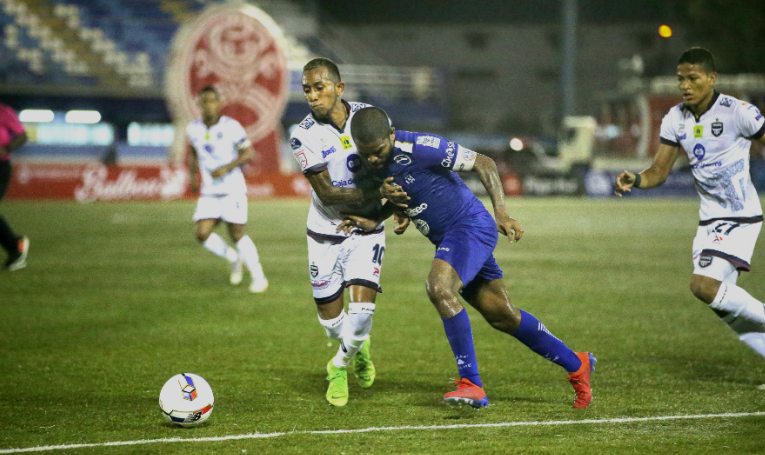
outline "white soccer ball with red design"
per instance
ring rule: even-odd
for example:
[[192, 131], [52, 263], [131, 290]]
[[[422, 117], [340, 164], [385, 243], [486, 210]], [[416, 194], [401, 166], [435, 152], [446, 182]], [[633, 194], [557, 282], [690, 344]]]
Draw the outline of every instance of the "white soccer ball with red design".
[[166, 419], [171, 422], [186, 427], [196, 426], [208, 419], [214, 407], [214, 399], [211, 387], [202, 377], [189, 373], [183, 373], [174, 376], [168, 380], [162, 388], [159, 398], [159, 405]]

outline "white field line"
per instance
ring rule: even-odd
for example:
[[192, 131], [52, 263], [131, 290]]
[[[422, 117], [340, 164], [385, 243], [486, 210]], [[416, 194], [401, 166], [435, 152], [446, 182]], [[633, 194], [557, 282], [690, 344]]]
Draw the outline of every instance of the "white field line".
[[192, 442], [212, 442], [249, 439], [264, 439], [296, 434], [301, 435], [341, 434], [378, 432], [460, 429], [513, 427], [528, 426], [547, 426], [589, 424], [613, 424], [693, 419], [734, 418], [742, 417], [765, 416], [765, 412], [750, 412], [748, 413], [732, 413], [662, 416], [634, 418], [593, 419], [550, 421], [526, 421], [474, 424], [465, 424], [418, 426], [373, 427], [361, 429], [351, 429], [279, 432], [275, 433], [254, 433], [212, 437], [190, 438], [171, 438], [105, 442], [57, 445], [22, 448], [0, 449], [0, 454], [6, 454], [102, 447], [137, 445], [161, 443]]

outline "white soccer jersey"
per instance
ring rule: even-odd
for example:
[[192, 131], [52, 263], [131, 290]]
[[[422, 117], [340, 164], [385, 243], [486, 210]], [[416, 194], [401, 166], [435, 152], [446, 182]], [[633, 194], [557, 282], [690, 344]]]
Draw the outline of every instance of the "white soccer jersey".
[[715, 92], [708, 109], [697, 122], [692, 112], [680, 104], [672, 108], [663, 119], [660, 132], [661, 143], [683, 148], [687, 153], [696, 183], [696, 188], [701, 200], [700, 211], [700, 221], [722, 218], [761, 218], [763, 213], [758, 196], [751, 180], [749, 170], [749, 151], [752, 139], [758, 139], [765, 134], [765, 119], [756, 107], [732, 97]]
[[[327, 170], [334, 186], [348, 188], [356, 188], [359, 173], [364, 172], [361, 159], [351, 136], [351, 122], [356, 111], [371, 105], [360, 103], [342, 101], [348, 112], [348, 118], [342, 130], [338, 130], [334, 125], [319, 122], [310, 114], [292, 131], [290, 142], [293, 154], [305, 175], [317, 174]], [[326, 236], [348, 236], [342, 232], [336, 232], [336, 227], [342, 220], [341, 213], [371, 214], [373, 210], [379, 207], [379, 201], [361, 206], [335, 205], [325, 206], [313, 190], [312, 192], [312, 202], [309, 212], [307, 226], [309, 231]]]
[[187, 125], [187, 138], [196, 151], [202, 178], [201, 195], [246, 194], [247, 190], [244, 177], [240, 168], [236, 168], [220, 178], [213, 178], [210, 173], [221, 166], [228, 164], [238, 158], [239, 150], [250, 144], [243, 127], [234, 119], [226, 116], [220, 116], [218, 123], [208, 129], [201, 118], [191, 122]]

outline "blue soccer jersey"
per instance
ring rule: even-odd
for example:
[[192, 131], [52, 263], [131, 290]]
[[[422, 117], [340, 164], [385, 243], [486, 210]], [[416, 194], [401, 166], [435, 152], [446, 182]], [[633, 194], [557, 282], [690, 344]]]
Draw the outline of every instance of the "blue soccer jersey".
[[502, 272], [492, 255], [498, 239], [496, 223], [484, 206], [454, 171], [463, 169], [476, 160], [476, 153], [436, 135], [403, 131], [396, 131], [394, 148], [391, 152], [383, 177], [394, 176], [394, 182], [402, 187], [411, 198], [407, 214], [420, 232], [436, 246], [435, 258], [446, 261], [454, 268], [465, 286], [464, 291], [470, 292], [470, 283], [477, 279], [490, 280], [502, 278]]
[[395, 143], [385, 175], [394, 177], [395, 183], [401, 186], [411, 198], [407, 214], [420, 232], [437, 245], [449, 230], [481, 214], [489, 214], [483, 205], [454, 171], [457, 164], [457, 171], [461, 163], [475, 159], [475, 152], [436, 135], [403, 131], [395, 131]]

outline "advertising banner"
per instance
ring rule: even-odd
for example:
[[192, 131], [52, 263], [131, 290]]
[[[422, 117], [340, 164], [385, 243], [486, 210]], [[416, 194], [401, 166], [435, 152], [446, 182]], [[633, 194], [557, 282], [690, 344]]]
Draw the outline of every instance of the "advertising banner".
[[[73, 164], [29, 163], [14, 163], [12, 177], [6, 198], [11, 199], [62, 199], [83, 202], [127, 200], [168, 200], [199, 197], [188, 191], [188, 171], [184, 168], [175, 168], [164, 165], [128, 166], [108, 166], [101, 163]], [[305, 196], [310, 194], [310, 185], [303, 175], [298, 173], [290, 176], [274, 173], [247, 179], [248, 196], [252, 199]]]

